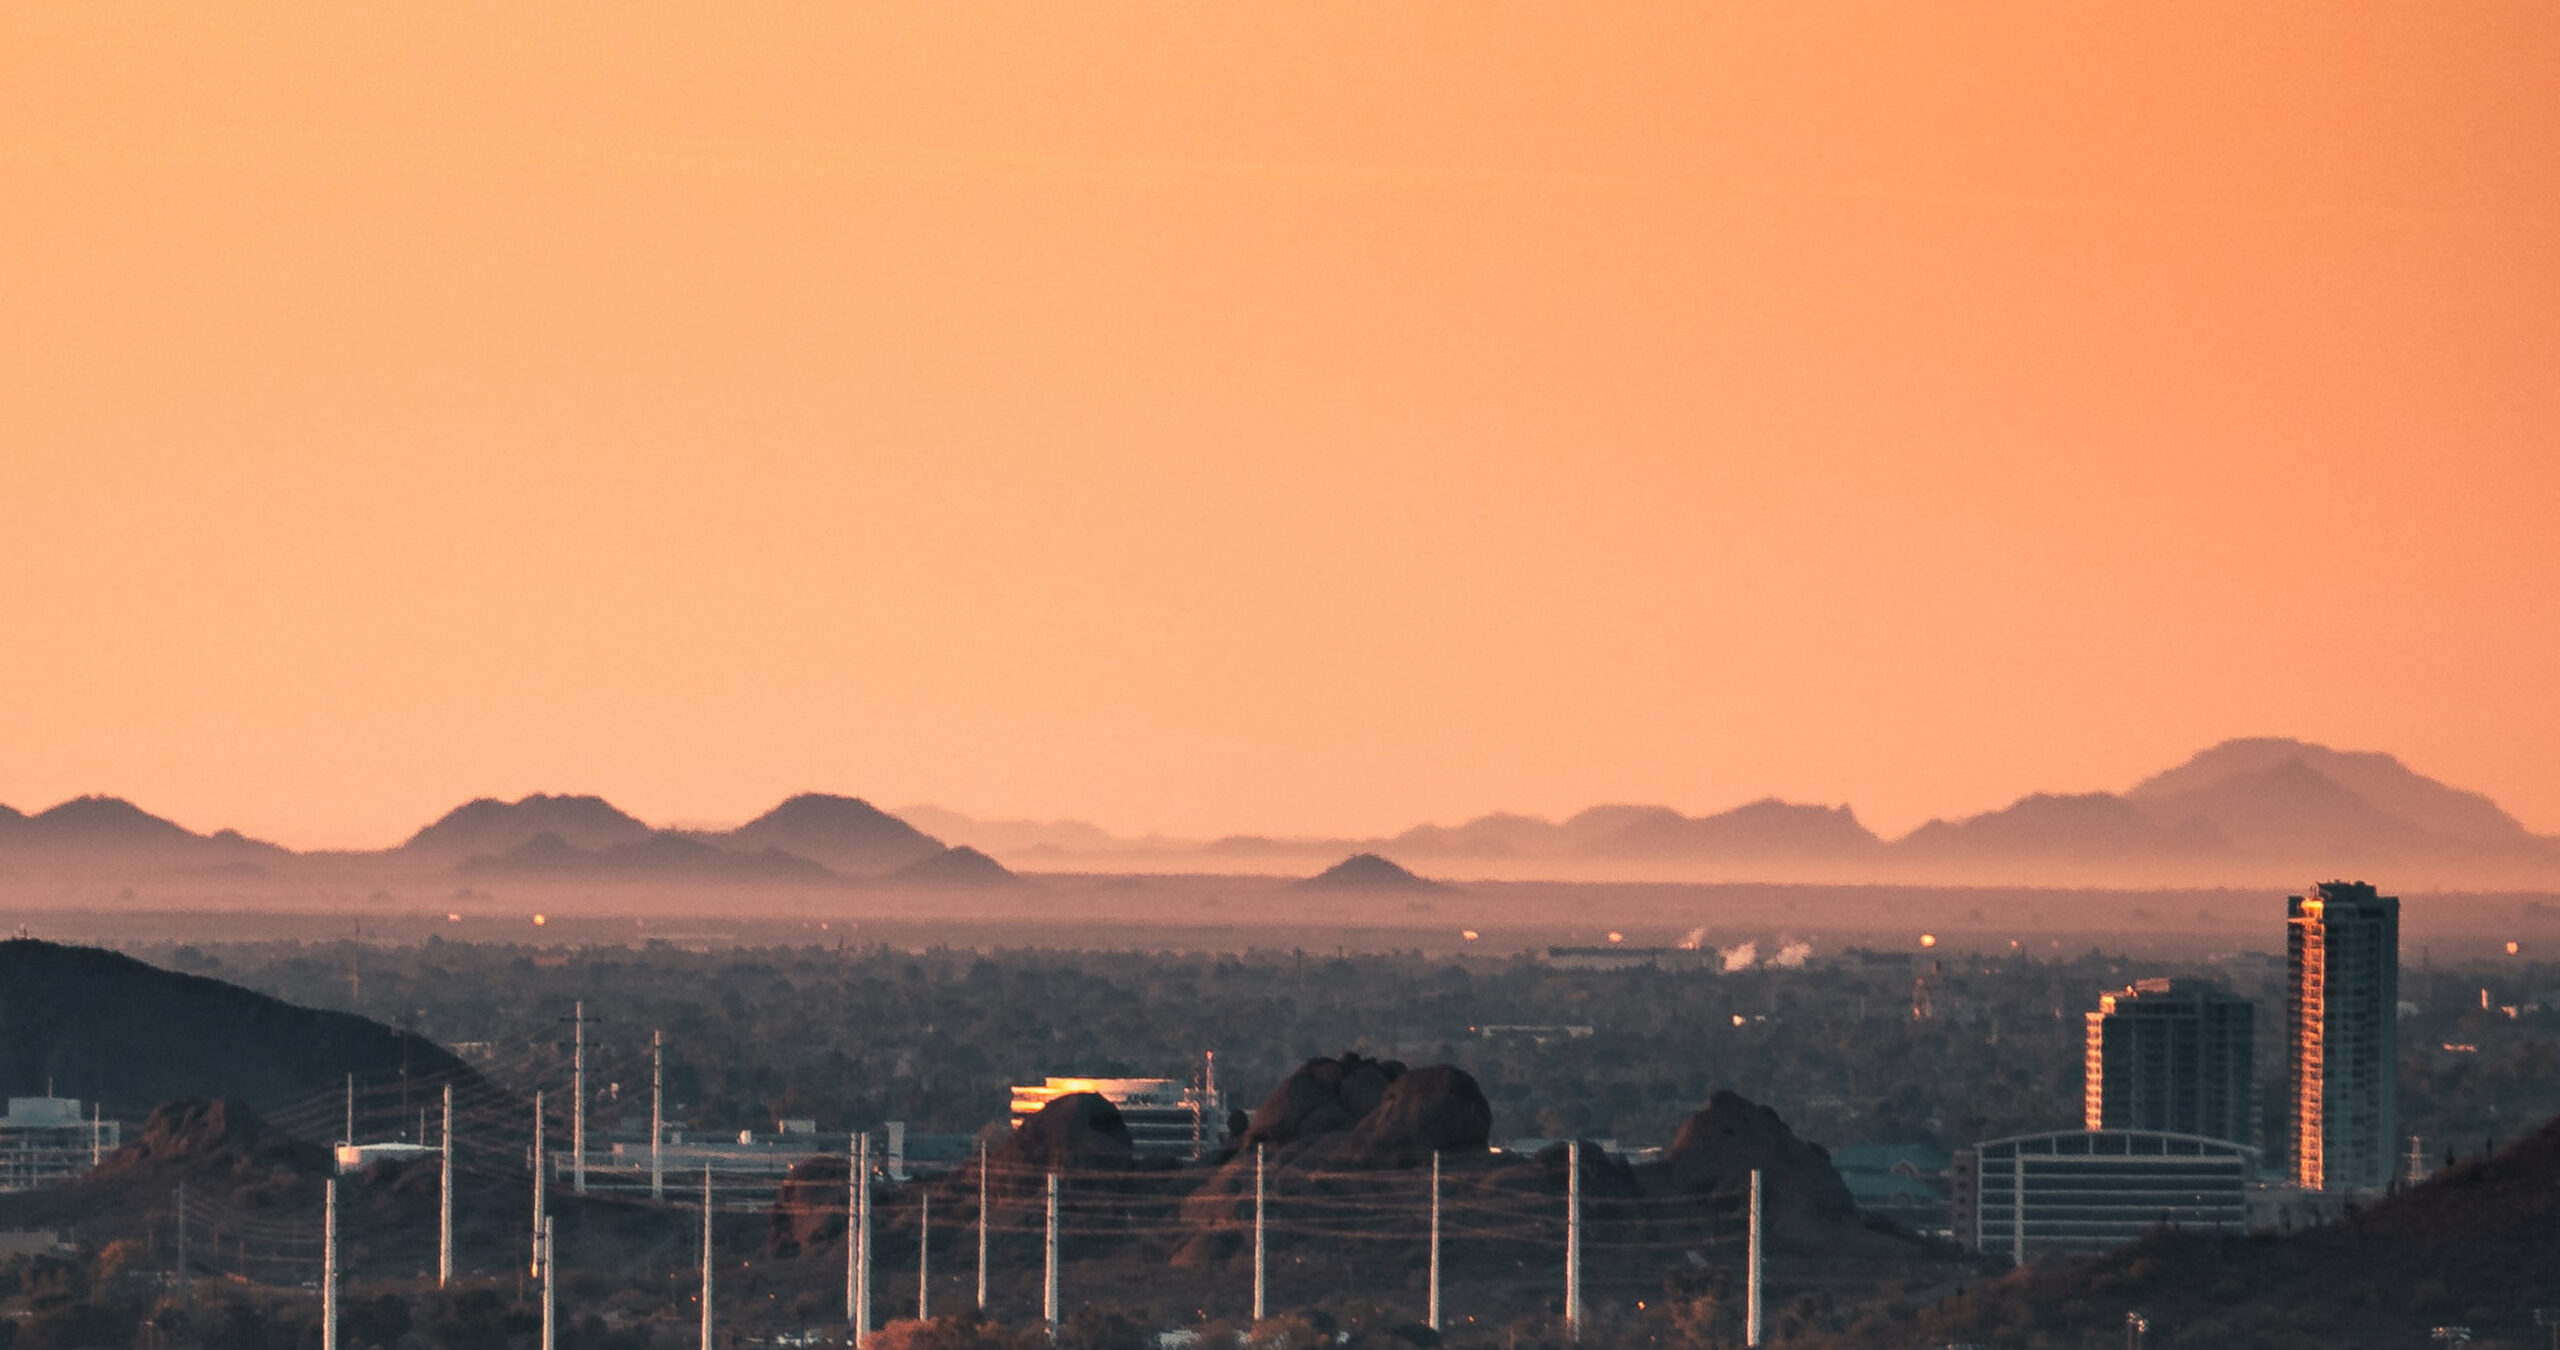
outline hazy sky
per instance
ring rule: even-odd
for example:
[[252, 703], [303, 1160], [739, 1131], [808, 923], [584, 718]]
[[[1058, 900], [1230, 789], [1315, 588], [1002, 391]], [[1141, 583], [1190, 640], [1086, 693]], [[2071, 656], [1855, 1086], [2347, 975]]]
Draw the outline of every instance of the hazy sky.
[[0, 800], [29, 810], [86, 790], [300, 845], [386, 844], [467, 795], [596, 790], [650, 819], [737, 820], [800, 788], [1172, 831], [1373, 831], [1507, 807], [1555, 814], [1607, 799], [1718, 809], [1761, 794], [1851, 804], [1888, 831], [2046, 788], [2118, 787], [2223, 736], [2272, 732], [2380, 750], [2560, 827], [2560, 9], [2545, 3], [2144, 5], [830, 3], [814, 5], [5, 4], [0, 38]]

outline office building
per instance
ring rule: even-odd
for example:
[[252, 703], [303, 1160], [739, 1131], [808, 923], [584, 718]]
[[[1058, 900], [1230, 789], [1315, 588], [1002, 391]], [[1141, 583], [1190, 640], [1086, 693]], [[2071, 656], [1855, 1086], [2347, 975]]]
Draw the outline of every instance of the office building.
[[1082, 1093], [1099, 1094], [1114, 1105], [1129, 1133], [1134, 1152], [1142, 1156], [1193, 1157], [1217, 1145], [1225, 1127], [1221, 1104], [1213, 1086], [1205, 1093], [1177, 1080], [1150, 1078], [1048, 1077], [1040, 1084], [1015, 1085], [1011, 1091], [1010, 1119], [1016, 1129], [1058, 1097]]
[[2048, 1253], [2102, 1251], [2126, 1244], [2161, 1226], [2241, 1231], [2247, 1220], [2247, 1182], [2253, 1167], [2253, 1150], [2229, 1141], [2157, 1131], [2105, 1130], [2030, 1134], [1989, 1141], [1958, 1154], [1954, 1165], [1953, 1229], [1960, 1244], [2022, 1262]]
[[44, 1097], [8, 1097], [6, 1114], [0, 1117], [0, 1192], [25, 1191], [65, 1183], [87, 1173], [103, 1156], [121, 1146], [121, 1124], [101, 1117], [94, 1108], [84, 1116], [79, 1099]]
[[2091, 1130], [2144, 1130], [2203, 1136], [2245, 1145], [2253, 1143], [2254, 1005], [2206, 982], [2154, 978], [2100, 997], [2098, 1010], [2086, 1014], [2084, 1128]]
[[2292, 1180], [2305, 1191], [2373, 1189], [2387, 1185], [2395, 1163], [2395, 1092], [2399, 901], [2362, 882], [2329, 882], [2288, 900], [2287, 1094]]

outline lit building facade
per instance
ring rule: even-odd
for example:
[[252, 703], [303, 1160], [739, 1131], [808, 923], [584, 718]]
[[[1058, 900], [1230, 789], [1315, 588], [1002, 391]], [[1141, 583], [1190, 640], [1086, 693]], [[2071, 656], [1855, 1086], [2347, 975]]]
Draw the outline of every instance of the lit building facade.
[[2362, 882], [2329, 882], [2288, 900], [2287, 1094], [2292, 1180], [2305, 1191], [2381, 1188], [2389, 1182], [2394, 1164], [2399, 901]]
[[2084, 1062], [2084, 1127], [2089, 1130], [2149, 1130], [2217, 1138], [2244, 1145], [2253, 1143], [2254, 1004], [2213, 985], [2191, 980], [2145, 979], [2123, 990], [2101, 996], [2098, 1010], [2087, 1014]]
[[1216, 1146], [1225, 1127], [1220, 1101], [1212, 1085], [1206, 1092], [1174, 1079], [1141, 1078], [1049, 1077], [1040, 1084], [1015, 1085], [1011, 1091], [1010, 1120], [1016, 1129], [1058, 1097], [1082, 1093], [1101, 1095], [1117, 1108], [1137, 1154], [1155, 1156], [1191, 1157]]

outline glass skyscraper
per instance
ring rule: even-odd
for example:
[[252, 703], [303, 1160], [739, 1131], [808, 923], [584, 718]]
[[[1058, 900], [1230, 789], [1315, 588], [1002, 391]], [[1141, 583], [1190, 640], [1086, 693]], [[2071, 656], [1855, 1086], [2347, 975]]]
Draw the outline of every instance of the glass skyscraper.
[[2254, 1004], [2206, 982], [2147, 978], [2124, 990], [2101, 996], [2099, 1009], [2086, 1015], [2084, 1125], [2089, 1130], [2142, 1130], [2181, 1133], [2248, 1145], [2254, 1143]]
[[2286, 1039], [2291, 1164], [2294, 1183], [2308, 1190], [2376, 1189], [2389, 1183], [2395, 1159], [2395, 1101], [2399, 901], [2362, 882], [2327, 882], [2288, 900], [2288, 983]]

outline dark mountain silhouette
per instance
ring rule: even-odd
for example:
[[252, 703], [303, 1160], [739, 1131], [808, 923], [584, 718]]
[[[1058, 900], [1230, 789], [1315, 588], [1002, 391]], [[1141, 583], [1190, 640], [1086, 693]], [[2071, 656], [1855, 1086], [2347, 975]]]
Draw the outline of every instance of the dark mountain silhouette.
[[[1204, 844], [1116, 838], [1080, 822], [974, 822], [945, 811], [930, 818], [986, 828], [1018, 845], [1009, 856], [1180, 855], [1244, 864], [1246, 870], [1295, 870], [1319, 858], [1352, 856], [1305, 885], [1331, 890], [1431, 886], [1386, 858], [1485, 859], [1513, 872], [1552, 864], [1558, 879], [1628, 864], [1659, 870], [1696, 863], [1726, 874], [1746, 866], [1766, 880], [1964, 880], [2256, 882], [2306, 869], [2400, 870], [2411, 885], [2542, 886], [2560, 869], [2560, 839], [2536, 836], [2486, 797], [2423, 777], [2385, 753], [2345, 752], [2286, 738], [2246, 738], [2220, 743], [2122, 793], [2032, 793], [1996, 811], [1929, 822], [1897, 841], [1880, 841], [1849, 809], [1764, 799], [1696, 818], [1664, 805], [1597, 805], [1559, 822], [1513, 812], [1484, 815], [1454, 826], [1419, 825], [1385, 840], [1233, 835]], [[201, 836], [116, 798], [82, 797], [31, 816], [0, 806], [0, 877], [289, 875], [299, 866], [444, 869], [615, 882], [824, 881], [829, 875], [924, 885], [1010, 885], [1013, 875], [978, 846], [946, 851], [939, 839], [857, 797], [815, 793], [793, 796], [752, 822], [727, 831], [657, 830], [593, 795], [469, 801], [388, 852], [300, 855], [226, 831]]]
[[616, 879], [633, 881], [751, 883], [821, 883], [838, 879], [816, 862], [771, 849], [753, 853], [725, 850], [695, 838], [669, 833], [653, 833], [631, 842], [600, 849], [580, 849], [552, 833], [542, 833], [500, 855], [469, 858], [462, 866], [465, 873], [551, 879]]
[[201, 836], [120, 798], [84, 795], [29, 816], [8, 808], [0, 820], [0, 859], [41, 870], [170, 871], [259, 871], [293, 856], [289, 851], [227, 829]]
[[2033, 794], [2003, 809], [1955, 821], [1933, 820], [1892, 846], [1894, 854], [1931, 865], [2067, 864], [2256, 867], [2362, 865], [2530, 866], [2560, 862], [2560, 842], [2537, 838], [2487, 799], [2414, 774], [2389, 755], [2338, 751], [2294, 740], [2255, 737], [2217, 745], [2123, 793]]
[[849, 875], [871, 875], [889, 872], [932, 857], [944, 850], [943, 842], [858, 798], [810, 793], [791, 797], [762, 816], [723, 835], [707, 837], [710, 841], [748, 850], [771, 849], [814, 861]]
[[346, 1013], [305, 1008], [217, 980], [164, 970], [106, 950], [21, 939], [0, 941], [0, 1083], [8, 1094], [35, 1095], [47, 1089], [99, 1102], [130, 1119], [167, 1100], [232, 1098], [273, 1117], [286, 1110], [305, 1138], [333, 1138], [340, 1125], [332, 1103], [351, 1073], [363, 1083], [452, 1081], [472, 1101], [498, 1096], [476, 1073], [434, 1042]]
[[533, 794], [511, 803], [489, 798], [474, 799], [422, 829], [401, 846], [401, 852], [458, 863], [467, 858], [503, 856], [541, 835], [551, 835], [580, 850], [602, 850], [642, 841], [654, 833], [650, 827], [597, 796]]
[[1564, 851], [1591, 851], [1600, 841], [1622, 834], [1641, 834], [1650, 830], [1675, 829], [1688, 818], [1670, 807], [1657, 805], [1605, 804], [1586, 809], [1563, 821], [1558, 828], [1559, 844]]
[[1440, 883], [1430, 881], [1375, 853], [1360, 853], [1347, 858], [1321, 873], [1296, 883], [1302, 889], [1342, 891], [1407, 891], [1440, 889]]
[[2238, 782], [2259, 782], [2277, 791], [2302, 780], [2275, 772], [2295, 765], [2338, 787], [2376, 811], [2440, 838], [2486, 843], [2517, 843], [2533, 839], [2529, 830], [2484, 795], [2447, 786], [2410, 770], [2392, 755], [2378, 752], [2343, 752], [2289, 738], [2245, 738], [2226, 741], [2201, 752], [2179, 766], [2143, 780], [2125, 795], [2141, 803], [2211, 800], [2208, 795]]
[[1162, 838], [1124, 839], [1097, 825], [1081, 820], [980, 819], [963, 813], [929, 805], [909, 805], [898, 808], [893, 814], [930, 836], [950, 844], [965, 844], [995, 854], [1056, 853], [1103, 853], [1154, 850], [1167, 846]]
[[1017, 887], [1029, 884], [989, 856], [973, 848], [962, 846], [947, 849], [896, 870], [879, 879], [885, 884], [914, 887], [961, 889], [992, 889]]
[[2208, 856], [2224, 849], [2226, 843], [2209, 822], [2189, 817], [2167, 826], [2136, 804], [2110, 793], [2030, 795], [2003, 809], [1955, 821], [1932, 820], [1899, 842], [1902, 852], [1920, 858], [1994, 862], [2011, 860], [2115, 862]]
[[1611, 856], [1770, 857], [1853, 857], [1873, 853], [1881, 847], [1881, 840], [1857, 821], [1850, 808], [1803, 805], [1767, 798], [1711, 816], [1692, 818], [1673, 812], [1636, 818], [1582, 845], [1585, 852]]
[[2156, 818], [2174, 816], [2208, 823], [2236, 848], [2244, 852], [2279, 856], [2344, 855], [2357, 858], [2383, 856], [2442, 842], [2414, 823], [2385, 811], [2300, 759], [2288, 759], [2241, 771], [2198, 788], [2129, 799]]
[[1387, 841], [1388, 848], [1407, 854], [1485, 857], [1536, 856], [1557, 851], [1559, 826], [1542, 818], [1514, 813], [1496, 813], [1476, 818], [1454, 827], [1427, 825], [1413, 827]]

